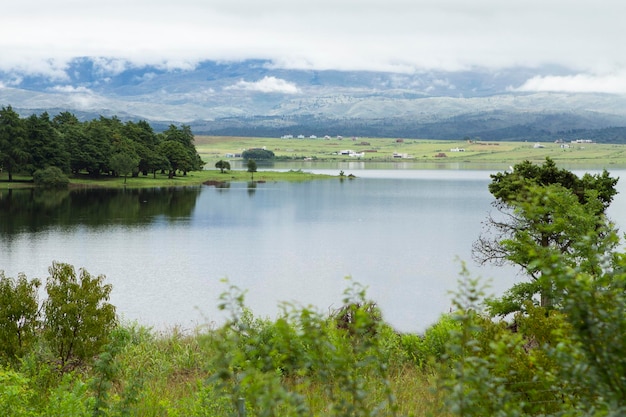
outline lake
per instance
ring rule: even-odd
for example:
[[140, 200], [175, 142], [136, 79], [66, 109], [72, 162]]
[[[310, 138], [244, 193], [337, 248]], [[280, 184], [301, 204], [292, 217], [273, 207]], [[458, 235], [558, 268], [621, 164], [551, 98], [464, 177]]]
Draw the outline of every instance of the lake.
[[[96, 275], [104, 274], [113, 287], [111, 300], [122, 319], [163, 330], [176, 326], [187, 329], [224, 320], [217, 308], [217, 296], [227, 288], [222, 279], [247, 291], [246, 302], [256, 316], [275, 318], [281, 301], [313, 306], [324, 313], [341, 307], [347, 276], [368, 288], [367, 295], [381, 306], [385, 320], [401, 331], [422, 331], [451, 308], [450, 292], [456, 289], [463, 260], [473, 275], [491, 279], [491, 292], [500, 293], [521, 278], [513, 268], [477, 267], [471, 260], [471, 248], [491, 207], [492, 198], [487, 189], [492, 170], [367, 170], [355, 168], [349, 172], [357, 176], [356, 180], [321, 180], [302, 183], [233, 183], [223, 188], [208, 186], [179, 189], [62, 191], [57, 193], [26, 190], [0, 191], [0, 270], [13, 277], [22, 272], [30, 278], [46, 279], [48, 267], [55, 261], [66, 262]], [[626, 210], [623, 184], [619, 184], [621, 192], [608, 213], [619, 223]], [[612, 176], [624, 176], [618, 170]]]

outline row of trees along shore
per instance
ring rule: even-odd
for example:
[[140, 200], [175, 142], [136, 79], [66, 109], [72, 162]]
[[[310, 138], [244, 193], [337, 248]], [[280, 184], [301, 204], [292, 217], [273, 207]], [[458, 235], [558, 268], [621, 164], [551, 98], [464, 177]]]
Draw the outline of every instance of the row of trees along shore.
[[85, 173], [93, 177], [104, 175], [134, 176], [151, 174], [156, 175], [157, 171], [167, 171], [170, 178], [177, 174], [202, 169], [204, 164], [197, 152], [194, 143], [194, 136], [189, 126], [183, 124], [179, 127], [172, 125], [162, 133], [155, 133], [147, 121], [123, 122], [116, 117], [108, 118], [104, 117], [84, 122], [79, 121], [76, 116], [68, 112], [63, 112], [51, 118], [47, 112], [22, 118], [10, 106], [0, 108], [0, 168], [7, 173], [9, 182], [13, 180], [13, 175], [19, 173], [33, 174], [37, 171], [54, 167], [66, 174], [74, 174]]
[[20, 275], [15, 280], [0, 273], [0, 416], [314, 416], [367, 417], [379, 416], [540, 417], [618, 417], [626, 414], [626, 254], [617, 230], [605, 213], [616, 193], [617, 180], [607, 172], [579, 177], [547, 160], [542, 166], [523, 161], [510, 171], [494, 174], [489, 189], [494, 197], [494, 213], [485, 220], [485, 229], [473, 248], [478, 262], [507, 263], [521, 267], [521, 280], [501, 297], [487, 297], [485, 285], [462, 270], [453, 304], [455, 308], [421, 334], [399, 333], [386, 323], [376, 303], [366, 298], [365, 288], [354, 282], [346, 289], [343, 307], [329, 313], [285, 302], [276, 319], [257, 318], [245, 304], [245, 292], [231, 284], [218, 299], [218, 307], [226, 313], [225, 322], [198, 329], [189, 335], [175, 329], [168, 335], [119, 321], [109, 300], [112, 287], [103, 278], [55, 261], [45, 285], [46, 300], [39, 301], [41, 281]]

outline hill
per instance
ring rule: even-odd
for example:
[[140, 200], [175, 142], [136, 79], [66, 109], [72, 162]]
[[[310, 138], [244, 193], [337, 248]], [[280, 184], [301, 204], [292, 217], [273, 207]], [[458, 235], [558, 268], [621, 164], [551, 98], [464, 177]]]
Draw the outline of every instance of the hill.
[[0, 73], [0, 105], [10, 105], [23, 116], [46, 111], [52, 114], [68, 110], [83, 120], [115, 115], [123, 120], [147, 120], [158, 130], [164, 129], [171, 123], [186, 123], [198, 134], [278, 137], [286, 134], [426, 138], [441, 139], [478, 138], [486, 140], [547, 140], [585, 138], [614, 143], [626, 143], [626, 98], [618, 94], [522, 92], [518, 88], [533, 76], [551, 74], [568, 74], [561, 68], [512, 68], [496, 72], [481, 69], [453, 72], [434, 71], [406, 74], [360, 71], [278, 69], [267, 61], [245, 61], [233, 63], [203, 62], [188, 70], [170, 70], [153, 66], [135, 67], [123, 62], [109, 62], [88, 58], [74, 59], [62, 78], [55, 79], [16, 73]]

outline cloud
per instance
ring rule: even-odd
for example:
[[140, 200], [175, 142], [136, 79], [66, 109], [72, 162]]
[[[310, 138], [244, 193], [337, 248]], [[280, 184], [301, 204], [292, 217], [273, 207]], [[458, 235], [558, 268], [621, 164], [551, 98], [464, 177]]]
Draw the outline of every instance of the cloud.
[[528, 80], [522, 85], [516, 88], [510, 88], [511, 91], [526, 92], [558, 92], [581, 93], [611, 93], [626, 94], [626, 72], [622, 73], [601, 75], [585, 74], [580, 74], [568, 76], [537, 76]]
[[79, 86], [80, 87], [76, 87], [69, 85], [60, 85], [52, 87], [48, 90], [50, 90], [54, 92], [68, 94], [93, 94], [93, 92], [89, 89], [85, 87]]
[[228, 0], [135, 0], [131, 2], [119, 0], [93, 0], [82, 2], [71, 0], [19, 0], [3, 5], [0, 33], [0, 72], [16, 70], [62, 80], [68, 64], [74, 57], [104, 57], [99, 64], [103, 72], [113, 74], [129, 65], [137, 66], [154, 65], [167, 70], [190, 70], [204, 60], [229, 61], [249, 59], [271, 60], [276, 67], [313, 69], [374, 70], [407, 73], [430, 69], [452, 71], [476, 68], [498, 69], [516, 66], [534, 67], [558, 65], [589, 74], [605, 72], [610, 68], [626, 69], [626, 50], [622, 44], [626, 36], [626, 26], [622, 22], [625, 8], [623, 0], [549, 0], [502, 1], [498, 0], [318, 0]]
[[267, 93], [298, 94], [300, 91], [296, 85], [285, 80], [277, 78], [273, 76], [266, 76], [262, 79], [255, 82], [250, 82], [242, 80], [231, 86], [225, 87], [226, 90], [233, 89], [253, 91]]

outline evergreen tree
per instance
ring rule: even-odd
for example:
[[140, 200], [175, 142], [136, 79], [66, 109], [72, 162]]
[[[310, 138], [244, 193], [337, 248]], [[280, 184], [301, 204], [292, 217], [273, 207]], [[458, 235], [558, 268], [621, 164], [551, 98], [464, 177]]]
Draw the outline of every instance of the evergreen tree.
[[13, 174], [24, 168], [29, 156], [26, 146], [26, 133], [23, 120], [19, 116], [10, 106], [0, 108], [0, 169], [7, 172], [9, 182], [13, 181]]

